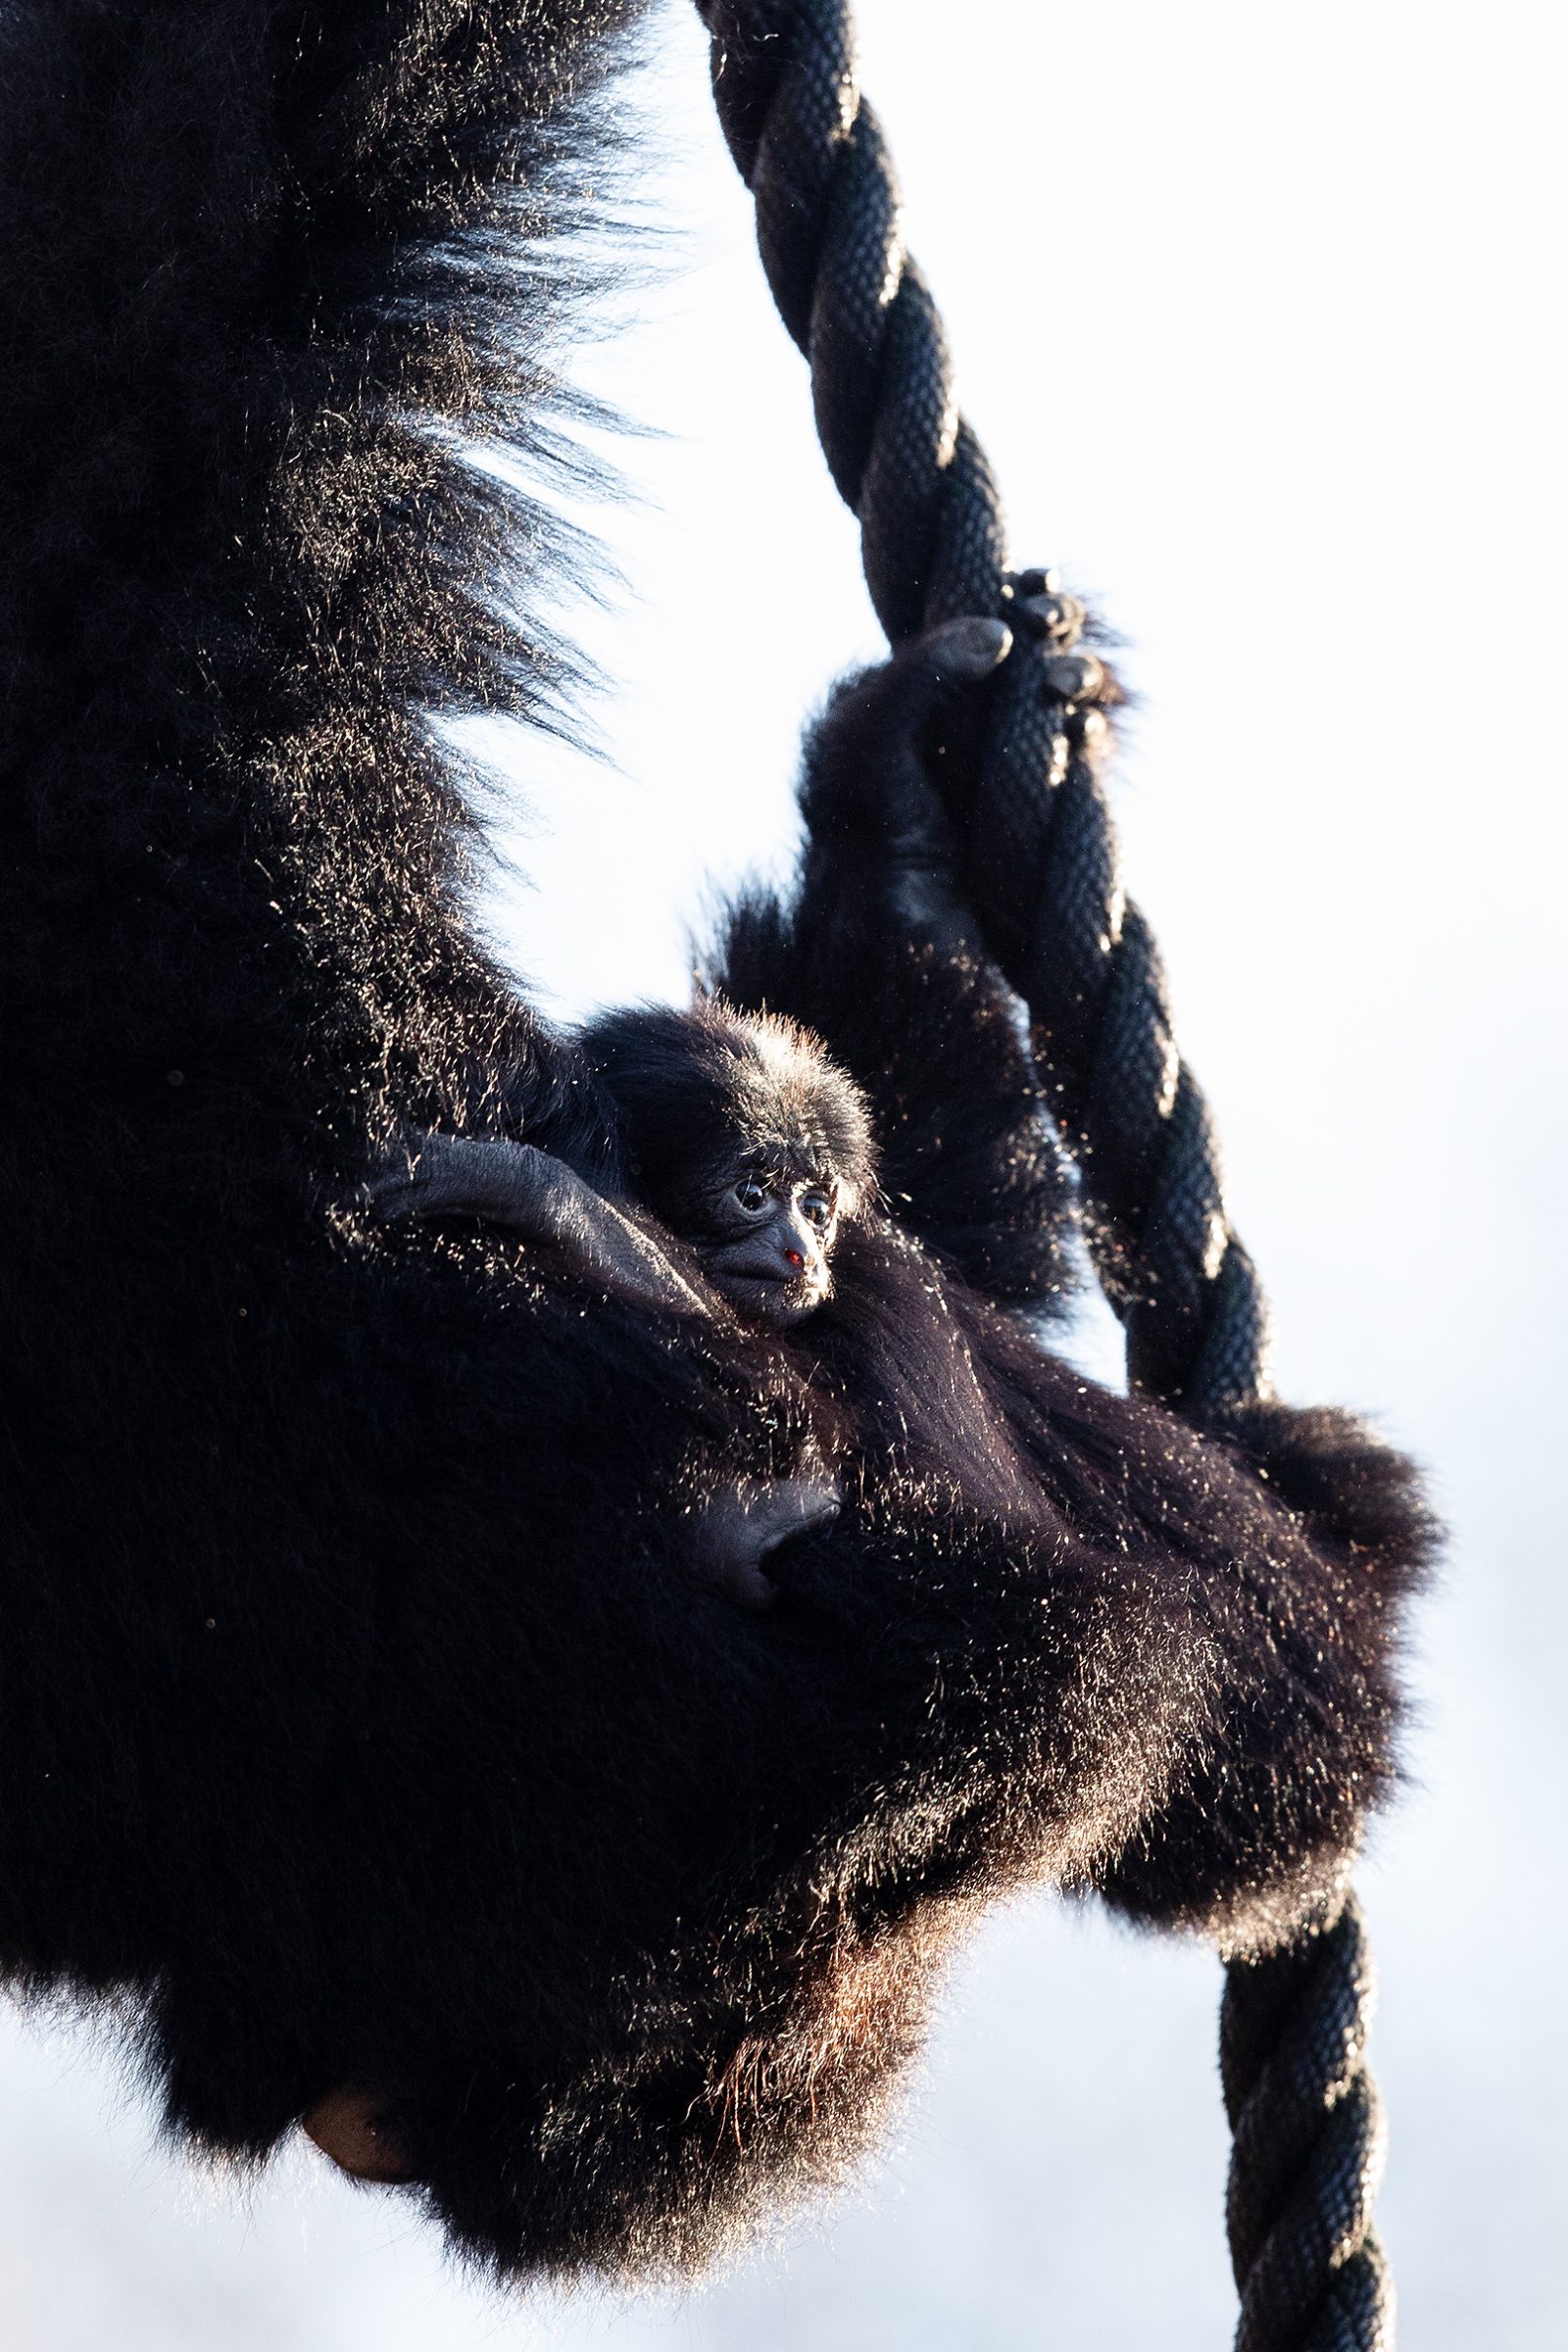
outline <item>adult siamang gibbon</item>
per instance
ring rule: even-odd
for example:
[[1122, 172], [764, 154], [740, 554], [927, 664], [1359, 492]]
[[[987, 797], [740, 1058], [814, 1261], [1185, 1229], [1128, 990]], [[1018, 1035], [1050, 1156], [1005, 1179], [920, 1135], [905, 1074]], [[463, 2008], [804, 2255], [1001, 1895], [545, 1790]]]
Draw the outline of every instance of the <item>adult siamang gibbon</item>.
[[[659, 1059], [646, 1019], [558, 1035], [488, 959], [469, 913], [482, 840], [442, 715], [538, 710], [562, 662], [523, 610], [550, 532], [506, 469], [468, 462], [474, 445], [548, 449], [553, 339], [580, 285], [607, 162], [607, 94], [640, 12], [617, 0], [21, 0], [0, 15], [7, 377], [0, 425], [6, 1121], [5, 1635], [0, 1649], [0, 1962], [14, 1986], [69, 1994], [121, 2020], [174, 2127], [201, 2147], [260, 2158], [302, 2118], [352, 2172], [409, 2182], [462, 2247], [499, 2272], [688, 2266], [854, 2155], [918, 2040], [934, 1971], [980, 1903], [1026, 1880], [1096, 1890], [1128, 1915], [1261, 1950], [1331, 1900], [1393, 1768], [1397, 1623], [1428, 1541], [1409, 1468], [1343, 1416], [1265, 1406], [1204, 1431], [1097, 1388], [1041, 1346], [1039, 1317], [1060, 1294], [1068, 1200], [1011, 1004], [968, 912], [923, 756], [946, 709], [984, 692], [1002, 634], [925, 643], [839, 692], [806, 764], [804, 863], [793, 893], [737, 906], [711, 960], [712, 1003]], [[732, 1169], [810, 1225], [830, 1177], [831, 1274], [784, 1314], [690, 1205], [736, 1140], [739, 1096], [701, 1102], [702, 1023], [842, 1068], [844, 1132], [820, 1165], [762, 1152]], [[482, 1196], [419, 1197], [465, 1144], [546, 1178], [532, 1224]]]

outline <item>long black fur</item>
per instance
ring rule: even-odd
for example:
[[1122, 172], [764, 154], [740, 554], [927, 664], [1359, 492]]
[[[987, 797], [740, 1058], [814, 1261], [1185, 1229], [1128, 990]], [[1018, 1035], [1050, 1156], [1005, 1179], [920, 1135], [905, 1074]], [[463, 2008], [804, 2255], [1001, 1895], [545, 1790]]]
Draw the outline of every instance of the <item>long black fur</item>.
[[[0, 281], [10, 336], [0, 431], [5, 1201], [4, 1644], [0, 1646], [0, 1960], [12, 1984], [115, 2006], [178, 2130], [208, 2147], [260, 2157], [324, 2092], [361, 2083], [391, 2101], [423, 2196], [459, 2245], [499, 2271], [691, 2265], [858, 2149], [918, 2036], [933, 1965], [979, 1900], [1025, 1876], [1101, 1886], [1137, 1917], [1192, 1923], [1253, 1949], [1326, 1898], [1390, 1775], [1396, 1618], [1427, 1538], [1403, 1466], [1336, 1420], [1273, 1415], [1206, 1436], [1101, 1392], [1042, 1354], [1025, 1320], [1059, 1285], [1062, 1190], [1010, 1011], [981, 951], [912, 937], [864, 880], [877, 853], [818, 795], [801, 899], [737, 913], [725, 984], [809, 1022], [871, 1093], [897, 1219], [855, 1237], [832, 1319], [787, 1346], [584, 1301], [503, 1240], [376, 1225], [351, 1203], [386, 1140], [409, 1125], [523, 1134], [587, 1169], [608, 1164], [611, 1126], [591, 1068], [518, 1002], [477, 945], [466, 908], [474, 843], [459, 777], [425, 713], [537, 708], [560, 666], [525, 619], [542, 520], [463, 440], [537, 448], [605, 150], [603, 85], [634, 27], [631, 0], [24, 0], [0, 14]], [[844, 1515], [790, 1561], [780, 1609], [746, 1621], [688, 1568], [683, 1518], [705, 1479], [787, 1471], [814, 1431], [853, 1472]]]

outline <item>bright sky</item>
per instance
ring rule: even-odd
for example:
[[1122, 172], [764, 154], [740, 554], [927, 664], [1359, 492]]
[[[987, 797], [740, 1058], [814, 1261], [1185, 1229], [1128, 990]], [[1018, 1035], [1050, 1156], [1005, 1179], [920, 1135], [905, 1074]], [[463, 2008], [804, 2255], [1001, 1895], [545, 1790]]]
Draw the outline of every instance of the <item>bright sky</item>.
[[[864, 73], [904, 171], [909, 238], [948, 316], [964, 399], [1007, 492], [1019, 559], [1058, 563], [1129, 641], [1123, 667], [1139, 695], [1118, 794], [1132, 884], [1164, 940], [1183, 1038], [1227, 1136], [1236, 1214], [1275, 1293], [1286, 1393], [1371, 1405], [1436, 1468], [1456, 1538], [1447, 1591], [1424, 1626], [1416, 1791], [1381, 1834], [1365, 1886], [1385, 1980], [1375, 2058], [1394, 2132], [1384, 2215], [1411, 2347], [1544, 2352], [1560, 2342], [1559, 2221], [1565, 2203], [1561, 1667], [1568, 1618], [1557, 1540], [1565, 1319], [1562, 647], [1567, 639], [1560, 17], [1539, 0], [1475, 9], [1376, 0], [1299, 9], [1047, 0], [861, 0]], [[1196, 2352], [1230, 2340], [1211, 1963], [1035, 1904], [1001, 1920], [961, 1970], [903, 2143], [855, 2200], [689, 2305], [496, 2309], [453, 2277], [397, 2201], [355, 2194], [299, 2154], [243, 2206], [153, 2153], [141, 2112], [107, 2113], [113, 2076], [80, 2042], [15, 2034], [0, 2072], [0, 2305], [17, 2351], [468, 2352], [470, 2347], [775, 2352], [1018, 2352], [1024, 2345]], [[674, 227], [666, 281], [628, 304], [636, 322], [583, 365], [594, 385], [669, 437], [620, 451], [648, 503], [601, 522], [631, 590], [578, 630], [620, 688], [601, 709], [608, 765], [525, 742], [508, 757], [533, 813], [515, 851], [534, 883], [495, 898], [497, 935], [562, 1006], [680, 992], [705, 883], [782, 855], [798, 724], [835, 672], [877, 647], [854, 539], [815, 454], [803, 368], [771, 317], [741, 190], [711, 122], [696, 17], [670, 0], [648, 95], [664, 163], [646, 182], [650, 214]]]

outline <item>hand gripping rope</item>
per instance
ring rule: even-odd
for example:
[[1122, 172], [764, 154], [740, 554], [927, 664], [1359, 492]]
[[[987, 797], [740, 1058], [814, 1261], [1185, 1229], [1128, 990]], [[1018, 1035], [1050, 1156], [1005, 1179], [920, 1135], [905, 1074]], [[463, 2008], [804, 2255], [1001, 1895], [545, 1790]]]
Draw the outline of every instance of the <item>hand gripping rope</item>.
[[[923, 277], [902, 243], [898, 185], [876, 114], [860, 94], [849, 0], [697, 0], [710, 34], [713, 92], [730, 152], [755, 200], [760, 256], [782, 318], [808, 361], [818, 434], [836, 485], [860, 521], [864, 569], [875, 609], [892, 643], [961, 613], [1004, 614], [1014, 624], [966, 814], [967, 873], [992, 951], [1028, 1010], [1043, 1086], [1080, 1171], [1086, 1229], [1101, 1282], [1124, 1322], [1129, 1380], [1179, 1408], [1205, 1416], [1270, 1394], [1268, 1311], [1254, 1266], [1226, 1217], [1219, 1150], [1207, 1102], [1175, 1047], [1161, 961], [1145, 917], [1126, 896], [1105, 787], [1117, 685], [1085, 641], [1086, 612], [1048, 572], [1010, 573], [1001, 503], [984, 450], [956, 407], [943, 325]], [[1221, 2033], [1222, 2080], [1234, 2138], [1227, 2222], [1242, 2309], [1236, 2352], [1393, 2352], [1395, 2298], [1371, 2214], [1384, 2155], [1380, 2104], [1363, 2056], [1375, 1986], [1364, 1932], [1353, 1897], [1333, 1923], [1275, 1957], [1228, 1965]]]

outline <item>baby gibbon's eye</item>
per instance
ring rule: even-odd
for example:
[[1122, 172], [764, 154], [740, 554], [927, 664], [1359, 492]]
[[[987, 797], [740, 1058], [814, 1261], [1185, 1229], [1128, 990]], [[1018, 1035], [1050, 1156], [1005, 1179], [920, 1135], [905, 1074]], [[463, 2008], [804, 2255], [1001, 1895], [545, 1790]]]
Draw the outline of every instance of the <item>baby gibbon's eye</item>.
[[832, 1221], [835, 1209], [834, 1200], [823, 1191], [813, 1190], [802, 1196], [801, 1208], [808, 1221], [818, 1230], [825, 1230]]
[[734, 1188], [734, 1197], [743, 1209], [750, 1214], [759, 1213], [767, 1203], [768, 1194], [765, 1188], [756, 1176], [746, 1176], [739, 1180]]

